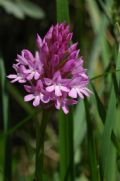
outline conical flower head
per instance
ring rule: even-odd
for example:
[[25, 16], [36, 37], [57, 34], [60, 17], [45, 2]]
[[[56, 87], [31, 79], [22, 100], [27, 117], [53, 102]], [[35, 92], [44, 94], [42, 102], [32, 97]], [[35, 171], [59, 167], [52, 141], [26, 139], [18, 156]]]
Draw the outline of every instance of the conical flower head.
[[79, 55], [79, 51], [77, 48], [77, 43], [71, 45], [72, 36], [69, 25], [65, 24], [66, 23], [62, 23], [51, 27], [43, 39], [37, 34], [36, 45], [37, 43], [37, 49], [34, 56], [29, 50], [24, 49], [21, 53], [21, 55], [17, 55], [16, 64], [12, 65], [16, 72], [16, 74], [11, 74], [7, 77], [10, 78], [12, 83], [17, 82], [24, 84], [25, 89], [28, 94], [24, 98], [25, 101], [29, 101], [33, 100], [33, 106], [37, 106], [45, 104], [50, 104], [54, 105], [56, 109], [62, 108], [66, 114], [69, 112], [68, 105], [75, 104], [77, 103], [77, 99], [79, 96], [82, 100], [85, 96], [89, 96], [91, 92], [87, 87], [89, 80], [88, 75], [87, 77], [86, 71], [83, 67], [83, 59]]

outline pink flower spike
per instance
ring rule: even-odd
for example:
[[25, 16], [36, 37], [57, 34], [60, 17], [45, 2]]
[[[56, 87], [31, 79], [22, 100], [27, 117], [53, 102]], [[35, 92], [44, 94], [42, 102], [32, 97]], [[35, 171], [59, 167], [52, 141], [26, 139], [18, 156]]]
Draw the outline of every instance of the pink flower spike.
[[37, 34], [36, 42], [37, 48], [34, 54], [30, 51], [26, 49], [22, 50], [21, 54], [17, 55], [16, 63], [12, 65], [16, 73], [11, 74], [7, 76], [10, 79], [11, 83], [17, 82], [22, 83], [27, 94], [24, 98], [24, 101], [27, 102], [32, 101], [33, 106], [36, 107], [41, 105], [49, 104], [48, 107], [51, 105], [58, 109], [62, 109], [65, 114], [69, 114], [69, 105], [77, 104], [78, 97], [83, 100], [85, 96], [91, 96], [91, 91], [87, 87], [89, 80], [88, 76], [86, 73], [86, 69], [84, 69], [83, 64], [84, 63], [83, 58], [79, 55], [80, 51], [77, 47], [77, 43], [71, 45], [71, 40], [73, 35], [70, 31], [70, 26], [65, 23], [58, 23], [52, 26], [51, 27], [43, 38], [43, 39]]

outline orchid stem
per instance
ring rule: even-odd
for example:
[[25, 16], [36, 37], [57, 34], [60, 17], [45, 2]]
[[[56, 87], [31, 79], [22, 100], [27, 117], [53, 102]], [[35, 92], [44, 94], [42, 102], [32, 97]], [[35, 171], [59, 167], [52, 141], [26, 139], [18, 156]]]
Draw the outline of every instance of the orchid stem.
[[66, 117], [62, 111], [60, 111], [59, 116], [60, 120], [59, 121], [59, 142], [60, 158], [60, 181], [74, 181], [74, 158], [73, 139], [73, 123], [72, 114], [66, 115]]
[[44, 165], [44, 148], [45, 134], [46, 126], [47, 128], [48, 116], [49, 114], [47, 113], [46, 115], [45, 112], [43, 109], [43, 113], [41, 121], [41, 123], [39, 119], [37, 119], [36, 128], [36, 163], [35, 167], [36, 165], [35, 172], [35, 181], [43, 181]]

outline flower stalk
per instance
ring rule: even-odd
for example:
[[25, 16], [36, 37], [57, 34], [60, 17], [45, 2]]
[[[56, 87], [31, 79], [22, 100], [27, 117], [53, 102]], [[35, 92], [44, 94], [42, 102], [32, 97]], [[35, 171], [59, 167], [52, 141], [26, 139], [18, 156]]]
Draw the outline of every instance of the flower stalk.
[[60, 181], [74, 181], [74, 150], [73, 133], [73, 121], [72, 112], [69, 114], [65, 116], [61, 110], [59, 113], [59, 143], [60, 159]]
[[36, 124], [36, 154], [35, 169], [35, 180], [38, 181], [43, 181], [44, 165], [44, 149], [45, 135], [45, 131], [47, 126], [49, 113], [47, 114], [46, 115], [44, 109], [43, 112], [41, 122], [40, 119], [37, 119]]

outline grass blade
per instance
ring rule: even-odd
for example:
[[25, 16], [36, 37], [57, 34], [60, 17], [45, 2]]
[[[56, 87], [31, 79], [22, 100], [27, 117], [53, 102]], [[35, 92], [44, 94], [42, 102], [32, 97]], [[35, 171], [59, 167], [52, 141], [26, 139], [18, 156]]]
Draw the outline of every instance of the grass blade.
[[112, 141], [118, 152], [120, 153], [120, 142], [119, 138], [117, 138], [114, 132], [115, 131], [112, 131], [111, 138]]
[[98, 175], [97, 162], [96, 156], [95, 145], [93, 131], [93, 129], [91, 120], [91, 116], [89, 110], [89, 106], [87, 98], [84, 100], [85, 108], [86, 117], [87, 125], [87, 138], [88, 150], [89, 162], [90, 166], [91, 180], [94, 181], [98, 181], [99, 179]]
[[39, 181], [43, 181], [44, 179], [43, 180], [44, 172], [44, 149], [45, 133], [49, 117], [50, 112], [46, 114], [45, 110], [43, 110], [43, 112], [42, 117], [39, 118], [35, 121], [37, 121], [36, 124], [36, 153], [35, 168], [35, 179]]
[[63, 181], [73, 181], [74, 179], [74, 164], [73, 151], [74, 153], [73, 146], [73, 118], [71, 113], [65, 116], [63, 112], [61, 110], [59, 113], [59, 141], [60, 159], [60, 180]]
[[95, 88], [93, 84], [91, 83], [93, 90], [96, 100], [98, 112], [100, 117], [104, 124], [106, 117], [106, 112], [102, 103]]
[[64, 21], [68, 23], [70, 22], [69, 13], [69, 7], [68, 0], [63, 0], [65, 1], [61, 0], [56, 0], [57, 15], [57, 22], [64, 22]]
[[111, 93], [109, 101], [108, 108], [106, 115], [105, 125], [102, 137], [101, 150], [101, 170], [102, 178], [106, 180], [112, 181], [116, 180], [115, 176], [116, 168], [116, 161], [115, 163], [116, 157], [116, 151], [111, 141], [111, 137], [112, 131], [113, 130], [116, 117], [116, 97], [113, 86], [111, 92]]
[[79, 103], [78, 103], [74, 112], [73, 119], [74, 117], [74, 149], [76, 152], [77, 147], [78, 148], [82, 141], [84, 137], [86, 132], [86, 128], [85, 115], [84, 103], [83, 101], [79, 101]]
[[5, 139], [4, 158], [4, 181], [12, 180], [11, 179], [12, 175], [11, 168], [11, 139], [10, 135], [7, 135], [8, 130], [10, 127], [9, 109], [9, 100], [7, 91], [6, 86], [6, 76], [4, 63], [2, 58], [0, 56], [0, 79], [2, 90], [2, 96], [3, 112], [3, 119], [4, 129]]

